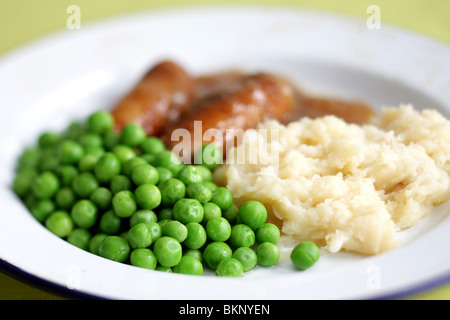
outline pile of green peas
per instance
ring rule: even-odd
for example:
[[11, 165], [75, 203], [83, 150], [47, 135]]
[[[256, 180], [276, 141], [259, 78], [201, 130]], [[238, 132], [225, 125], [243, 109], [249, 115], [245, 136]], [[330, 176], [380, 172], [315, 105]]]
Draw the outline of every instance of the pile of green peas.
[[[202, 275], [207, 267], [219, 276], [239, 276], [257, 266], [270, 267], [279, 262], [280, 252], [277, 243], [281, 236], [277, 226], [267, 222], [267, 212], [265, 206], [256, 201], [247, 201], [239, 208], [234, 204], [233, 197], [229, 190], [213, 183], [212, 172], [219, 164], [222, 158], [221, 152], [211, 145], [205, 145], [199, 152], [202, 159], [206, 159], [205, 154], [213, 161], [205, 161], [197, 165], [185, 164], [156, 137], [148, 137], [142, 127], [136, 124], [128, 124], [120, 131], [114, 130], [114, 119], [109, 111], [96, 111], [84, 121], [74, 122], [63, 132], [45, 132], [40, 135], [36, 144], [24, 150], [19, 158], [12, 187], [36, 219], [57, 236], [82, 249], [111, 260], [153, 270], [196, 275]], [[305, 254], [298, 250], [292, 261], [317, 259], [315, 254]], [[308, 263], [299, 264], [303, 269]]]

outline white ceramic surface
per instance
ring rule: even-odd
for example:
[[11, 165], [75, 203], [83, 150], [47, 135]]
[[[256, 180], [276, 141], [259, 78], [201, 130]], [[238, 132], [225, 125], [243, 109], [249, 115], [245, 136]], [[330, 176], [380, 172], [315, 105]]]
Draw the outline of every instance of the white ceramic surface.
[[30, 275], [69, 290], [108, 299], [357, 299], [399, 297], [438, 285], [450, 280], [450, 254], [446, 245], [450, 242], [449, 204], [444, 204], [415, 227], [400, 234], [404, 241], [403, 247], [377, 256], [369, 257], [346, 253], [324, 255], [314, 267], [305, 272], [295, 271], [285, 256], [279, 265], [268, 269], [258, 268], [239, 279], [221, 278], [211, 275], [199, 277], [151, 271], [109, 261], [78, 249], [53, 235], [35, 221], [10, 190], [15, 160], [25, 146], [36, 141], [37, 135], [44, 130], [64, 128], [74, 118], [82, 118], [94, 110], [111, 107], [151, 65], [163, 59], [174, 59], [195, 75], [235, 68], [273, 72], [289, 77], [309, 93], [367, 101], [375, 107], [412, 103], [418, 108], [435, 108], [450, 116], [450, 52], [444, 45], [415, 34], [383, 24], [380, 30], [369, 30], [364, 20], [312, 11], [296, 11], [291, 8], [225, 7], [167, 10], [136, 14], [90, 24], [83, 24], [80, 30], [69, 30], [41, 39], [3, 57], [0, 63], [0, 142], [2, 153], [0, 161], [0, 258]]

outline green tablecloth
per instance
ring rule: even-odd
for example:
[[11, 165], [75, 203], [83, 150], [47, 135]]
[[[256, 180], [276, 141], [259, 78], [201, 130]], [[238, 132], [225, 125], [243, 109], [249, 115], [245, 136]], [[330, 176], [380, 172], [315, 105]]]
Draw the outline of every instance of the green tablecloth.
[[[66, 28], [67, 6], [75, 4], [82, 9], [82, 23], [138, 11], [190, 5], [209, 5], [213, 4], [228, 5], [238, 4], [273, 5], [291, 6], [297, 8], [309, 8], [349, 14], [366, 18], [368, 5], [378, 5], [381, 10], [381, 16], [382, 22], [396, 25], [431, 37], [450, 45], [450, 0], [338, 0], [280, 0], [238, 1], [234, 0], [224, 1], [204, 1], [158, 0], [154, 1], [136, 0], [128, 1], [110, 0], [3, 0], [0, 3], [0, 55], [16, 48], [21, 45], [45, 35]], [[66, 298], [54, 293], [34, 287], [0, 273], [0, 299], [32, 299], [49, 300]], [[450, 299], [450, 284], [408, 298], [413, 299]]]

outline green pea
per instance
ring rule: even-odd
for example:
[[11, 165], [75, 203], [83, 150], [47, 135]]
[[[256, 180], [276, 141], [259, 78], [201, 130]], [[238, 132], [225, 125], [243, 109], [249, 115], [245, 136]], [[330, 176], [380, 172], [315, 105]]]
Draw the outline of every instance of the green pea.
[[91, 228], [96, 222], [98, 214], [98, 210], [95, 204], [91, 200], [83, 199], [76, 202], [71, 211], [71, 216], [76, 226], [87, 229]]
[[15, 171], [17, 175], [22, 173], [27, 174], [33, 177], [35, 177], [39, 172], [36, 168], [32, 167], [22, 167], [18, 166]]
[[46, 148], [56, 146], [62, 139], [61, 135], [55, 132], [52, 132], [48, 131], [41, 134], [38, 139], [38, 146], [41, 148]]
[[98, 160], [98, 157], [94, 155], [89, 154], [85, 154], [80, 160], [78, 164], [78, 168], [80, 172], [88, 172], [93, 170]]
[[88, 172], [83, 172], [76, 176], [73, 181], [72, 186], [73, 189], [76, 195], [82, 198], [86, 198], [90, 197], [95, 190], [99, 187], [99, 184], [96, 178], [92, 173]]
[[243, 223], [249, 226], [254, 230], [255, 230], [261, 226], [266, 222], [267, 218], [267, 211], [264, 205], [260, 202], [251, 200], [246, 202], [240, 207], [239, 212], [239, 217]]
[[209, 238], [213, 241], [227, 241], [231, 234], [231, 226], [227, 220], [225, 218], [221, 217], [214, 217], [210, 219], [209, 220], [206, 225], [206, 231]]
[[177, 176], [177, 178], [183, 182], [186, 186], [188, 186], [193, 183], [198, 183], [203, 181], [203, 179], [199, 171], [196, 166], [190, 165], [185, 165], [180, 171]]
[[95, 174], [97, 178], [100, 183], [109, 183], [113, 177], [121, 172], [121, 163], [117, 157], [111, 152], [107, 152], [99, 159], [94, 169]]
[[37, 168], [41, 155], [41, 149], [40, 149], [36, 147], [31, 147], [33, 148], [28, 148], [23, 151], [18, 160], [18, 169], [29, 168]]
[[177, 201], [173, 207], [173, 215], [174, 219], [186, 224], [190, 222], [195, 222], [200, 223], [203, 219], [204, 210], [202, 204], [198, 200], [186, 198], [184, 198]]
[[146, 209], [153, 209], [157, 207], [161, 204], [161, 194], [160, 189], [156, 186], [152, 184], [143, 184], [136, 188], [134, 193], [136, 202], [141, 208]]
[[199, 249], [187, 249], [183, 251], [183, 256], [191, 256], [195, 258], [201, 262], [203, 261], [202, 255], [202, 251]]
[[52, 172], [47, 171], [42, 173], [33, 180], [31, 187], [34, 195], [41, 199], [48, 199], [54, 196], [60, 187], [60, 183], [58, 177]]
[[113, 153], [117, 158], [121, 164], [124, 164], [130, 160], [136, 157], [136, 153], [132, 147], [126, 145], [120, 144], [113, 147]]
[[99, 255], [99, 248], [104, 239], [109, 235], [98, 233], [94, 235], [90, 238], [90, 239], [88, 247], [89, 252], [90, 252], [96, 255]]
[[36, 205], [36, 203], [40, 200], [32, 193], [27, 193], [29, 194], [25, 195], [23, 200], [26, 207], [27, 207], [30, 211], [32, 207]]
[[147, 153], [145, 154], [141, 154], [140, 157], [145, 160], [147, 164], [149, 164], [153, 166], [156, 166], [156, 155], [152, 154], [147, 154]]
[[202, 275], [203, 273], [203, 266], [201, 262], [199, 260], [194, 257], [188, 255], [184, 255], [176, 266], [173, 267], [173, 272], [178, 273], [192, 275]]
[[75, 166], [71, 165], [62, 165], [59, 169], [59, 175], [62, 187], [63, 186], [72, 186], [73, 181], [78, 174], [78, 170]]
[[119, 132], [111, 131], [106, 131], [103, 135], [103, 144], [105, 149], [109, 151], [113, 151], [115, 146], [119, 145], [120, 143], [120, 134]]
[[271, 223], [266, 223], [256, 229], [255, 234], [257, 243], [270, 242], [274, 244], [277, 244], [280, 238], [280, 232], [279, 228], [275, 225]]
[[214, 203], [210, 202], [207, 203], [203, 205], [204, 211], [204, 216], [202, 222], [205, 226], [209, 220], [214, 217], [220, 217], [222, 216], [222, 212], [219, 206]]
[[139, 223], [157, 222], [158, 218], [156, 214], [153, 210], [149, 209], [140, 209], [138, 210], [132, 214], [129, 221], [130, 227], [130, 228]]
[[186, 224], [187, 232], [187, 236], [183, 243], [187, 248], [192, 249], [200, 249], [206, 243], [207, 239], [207, 234], [205, 229], [201, 224], [194, 222], [189, 222], [191, 223]]
[[146, 133], [145, 131], [140, 125], [132, 123], [129, 123], [123, 127], [121, 134], [121, 142], [131, 147], [136, 147], [142, 144], [146, 138]]
[[222, 153], [219, 148], [214, 145], [215, 144], [209, 143], [211, 144], [206, 144], [202, 146], [202, 147], [196, 154], [196, 160], [195, 158], [196, 163], [200, 164], [211, 170], [215, 169], [218, 166], [222, 163], [223, 163], [223, 158]]
[[157, 169], [151, 165], [149, 164], [144, 164], [146, 165], [141, 165], [134, 168], [131, 173], [131, 179], [134, 183], [135, 185], [150, 184], [157, 184], [159, 179], [159, 173]]
[[164, 267], [173, 267], [179, 263], [181, 259], [182, 255], [182, 246], [178, 241], [173, 238], [167, 236], [163, 236], [156, 241], [153, 248], [153, 251], [156, 257], [157, 257], [158, 263]]
[[127, 218], [131, 216], [137, 210], [137, 206], [134, 195], [131, 191], [127, 190], [125, 190], [117, 193], [113, 196], [112, 203], [112, 204], [115, 214], [121, 218]]
[[214, 192], [218, 187], [214, 182], [210, 181], [203, 181], [202, 184], [207, 187], [212, 191], [210, 192]]
[[90, 155], [96, 157], [97, 160], [101, 157], [106, 153], [106, 151], [103, 146], [89, 146], [85, 148], [85, 156], [88, 155]]
[[64, 187], [60, 189], [56, 192], [55, 199], [55, 203], [58, 208], [67, 210], [71, 208], [75, 202], [76, 201], [76, 197], [75, 193], [72, 188], [68, 187]]
[[264, 267], [267, 267], [275, 265], [279, 260], [280, 256], [280, 249], [274, 244], [270, 242], [266, 242], [259, 244], [256, 250], [257, 255], [258, 259], [258, 264]]
[[173, 271], [171, 267], [166, 267], [159, 265], [157, 265], [155, 269], [157, 271], [165, 272], [170, 273], [174, 272]]
[[250, 247], [254, 245], [255, 243], [255, 234], [253, 230], [248, 226], [244, 224], [237, 224], [232, 227], [230, 238], [230, 243], [234, 248], [245, 247]]
[[157, 217], [158, 215], [158, 220], [162, 220], [167, 219], [173, 220], [173, 212], [172, 208], [163, 208], [158, 212]]
[[131, 190], [132, 188], [132, 184], [131, 180], [125, 175], [119, 174], [113, 177], [110, 182], [110, 189], [113, 195], [121, 191], [126, 190]]
[[43, 199], [38, 201], [32, 206], [31, 211], [32, 215], [40, 222], [42, 223], [48, 218], [51, 213], [55, 211], [55, 204], [52, 200], [48, 199]]
[[256, 265], [257, 263], [257, 255], [255, 251], [252, 248], [248, 247], [238, 247], [234, 252], [232, 256], [234, 258], [241, 262], [243, 269], [244, 272], [252, 270]]
[[109, 209], [111, 207], [113, 194], [110, 190], [104, 187], [99, 187], [93, 191], [90, 196], [90, 200], [100, 209], [105, 210]]
[[222, 210], [226, 210], [232, 206], [233, 202], [233, 197], [230, 191], [224, 187], [218, 187], [217, 189], [212, 192], [212, 196], [210, 202], [212, 202], [218, 205], [221, 209]]
[[131, 265], [147, 269], [154, 270], [156, 270], [155, 269], [157, 265], [157, 259], [155, 255], [151, 249], [145, 248], [137, 248], [132, 251], [130, 255], [130, 263]]
[[[48, 158], [54, 158], [52, 157], [58, 156], [59, 158], [59, 146], [58, 144], [58, 148], [49, 147], [40, 149], [40, 157], [39, 162], [41, 163], [47, 159]], [[38, 166], [40, 165], [38, 162]]]
[[24, 197], [30, 190], [33, 183], [34, 178], [37, 176], [37, 172], [33, 169], [28, 169], [30, 170], [21, 170], [23, 171], [17, 173], [14, 179], [12, 188], [15, 193], [20, 197]]
[[160, 139], [156, 137], [147, 137], [140, 145], [140, 147], [143, 152], [143, 153], [155, 155], [162, 152], [166, 150], [166, 148], [164, 142]]
[[316, 244], [312, 242], [308, 241], [304, 241], [296, 246], [292, 251], [290, 255], [291, 260], [295, 266], [297, 268], [301, 270], [305, 270], [313, 266], [318, 260], [320, 256], [320, 251]]
[[102, 147], [103, 143], [103, 140], [100, 134], [92, 132], [86, 132], [86, 133], [82, 135], [77, 139], [81, 146], [85, 149], [89, 147]]
[[238, 215], [239, 210], [237, 206], [234, 204], [232, 204], [232, 206], [226, 210], [224, 210], [221, 215], [231, 223], [233, 223], [235, 222]]
[[166, 224], [172, 221], [175, 221], [172, 219], [162, 219], [164, 220], [159, 220], [158, 223], [161, 227], [161, 228]]
[[174, 177], [172, 172], [169, 169], [161, 167], [156, 167], [156, 170], [157, 168], [159, 178], [158, 183], [162, 183], [163, 182]]
[[116, 215], [113, 210], [111, 210], [104, 212], [100, 219], [99, 226], [99, 231], [102, 233], [110, 235], [116, 234], [119, 232], [121, 225], [121, 218]]
[[84, 151], [82, 146], [77, 142], [73, 140], [66, 140], [61, 143], [59, 153], [60, 159], [62, 164], [74, 164], [78, 163], [83, 156], [84, 155]]
[[130, 247], [126, 239], [119, 236], [111, 235], [105, 238], [101, 243], [99, 247], [99, 256], [115, 261], [120, 262], [125, 262], [129, 258], [130, 252]]
[[154, 221], [148, 221], [150, 222], [146, 222], [148, 228], [150, 232], [152, 239], [152, 243], [155, 243], [158, 239], [162, 237], [162, 228], [160, 224]]
[[128, 231], [128, 241], [130, 245], [133, 249], [140, 248], [145, 248], [149, 247], [152, 243], [152, 239], [151, 234], [147, 226], [147, 224], [143, 223], [139, 223], [134, 226]]
[[73, 245], [83, 250], [87, 251], [89, 247], [90, 237], [91, 239], [91, 234], [88, 230], [81, 228], [75, 228], [67, 237], [67, 241]]
[[156, 155], [155, 164], [156, 167], [163, 167], [169, 170], [175, 175], [184, 167], [184, 165], [179, 157], [171, 151], [167, 150]]
[[129, 229], [128, 231], [123, 231], [119, 233], [119, 237], [123, 238], [124, 239], [127, 241], [128, 241], [128, 233]]
[[202, 178], [202, 181], [205, 182], [212, 182], [213, 180], [213, 175], [211, 170], [202, 165], [196, 165], [198, 172]]
[[162, 236], [167, 236], [171, 237], [175, 239], [179, 242], [183, 242], [186, 238], [188, 234], [188, 230], [186, 226], [178, 221], [174, 220], [173, 220], [161, 226]]
[[60, 164], [60, 160], [58, 156], [59, 155], [54, 154], [52, 149], [47, 151], [49, 152], [43, 152], [41, 160], [40, 160], [38, 169], [41, 171], [51, 171], [56, 172], [58, 167]]
[[193, 183], [189, 185], [188, 185], [186, 189], [186, 193], [189, 198], [195, 199], [199, 201], [200, 203], [204, 204], [210, 201], [210, 200], [212, 196], [212, 191], [206, 186], [202, 183]]
[[46, 228], [54, 234], [61, 238], [67, 237], [73, 229], [74, 225], [73, 221], [71, 217], [67, 212], [63, 211], [55, 211], [49, 215], [45, 222]]
[[159, 184], [159, 188], [161, 193], [161, 204], [167, 207], [172, 206], [179, 200], [184, 198], [186, 193], [186, 188], [183, 182], [175, 178], [171, 178]]
[[240, 261], [234, 258], [230, 257], [230, 258], [223, 259], [218, 265], [216, 269], [215, 274], [218, 276], [241, 277], [243, 274], [243, 267]]
[[83, 123], [76, 121], [70, 124], [65, 133], [66, 138], [70, 139], [71, 140], [75, 140], [79, 138], [80, 136], [86, 132], [86, 129]]
[[130, 159], [123, 163], [122, 171], [124, 175], [128, 176], [126, 177], [131, 177], [132, 170], [137, 167], [141, 165], [146, 165], [148, 164], [144, 158], [140, 157], [134, 157]]
[[211, 269], [215, 270], [221, 261], [232, 256], [232, 251], [230, 247], [224, 242], [219, 241], [215, 241], [208, 244], [203, 252], [203, 260]]
[[93, 132], [100, 133], [104, 133], [109, 131], [113, 129], [114, 123], [114, 119], [112, 115], [109, 111], [97, 111], [90, 115], [87, 122], [88, 128]]

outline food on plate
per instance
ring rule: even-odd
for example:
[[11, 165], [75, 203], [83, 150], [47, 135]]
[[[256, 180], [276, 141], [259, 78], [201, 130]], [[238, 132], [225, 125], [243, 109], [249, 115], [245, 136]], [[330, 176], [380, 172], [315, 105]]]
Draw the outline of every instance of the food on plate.
[[[129, 123], [118, 131], [111, 113], [107, 111], [98, 111], [89, 116], [86, 122], [77, 122], [77, 126], [71, 125], [64, 132], [45, 132], [40, 135], [35, 146], [31, 146], [24, 151], [19, 159], [13, 189], [37, 220], [52, 233], [79, 248], [113, 261], [148, 269], [202, 276], [206, 267], [219, 276], [237, 276], [256, 267], [248, 252], [239, 253], [233, 258], [232, 254], [242, 247], [247, 247], [258, 258], [254, 243], [259, 228], [265, 228], [267, 214], [260, 214], [266, 208], [254, 201], [242, 211], [247, 218], [242, 221], [238, 220], [239, 210], [233, 203], [233, 196], [226, 188], [218, 186], [212, 181], [213, 174], [210, 168], [200, 165], [185, 164], [169, 150], [159, 138], [147, 136], [143, 127], [135, 123]], [[277, 242], [277, 237], [258, 237], [261, 245], [267, 240], [274, 246]], [[271, 256], [267, 266], [277, 263], [277, 256]], [[246, 227], [246, 232], [231, 232], [242, 227]], [[259, 254], [267, 257], [267, 250]], [[233, 260], [222, 263], [227, 257]], [[258, 208], [257, 212], [252, 213], [252, 208]]]
[[416, 111], [410, 104], [397, 107], [386, 108], [364, 125], [350, 124], [335, 116], [327, 116], [316, 118], [303, 118], [285, 125], [273, 120], [258, 125], [257, 129], [246, 131], [242, 144], [230, 150], [228, 157], [239, 161], [225, 163], [214, 172], [214, 181], [230, 190], [238, 206], [250, 200], [256, 200], [267, 208], [269, 215], [268, 221], [279, 226], [285, 241], [292, 239], [294, 243], [310, 241], [333, 252], [344, 250], [370, 255], [384, 252], [400, 245], [396, 236], [398, 231], [412, 226], [429, 213], [432, 208], [450, 199], [450, 122], [435, 110]]
[[319, 258], [319, 247], [335, 252], [346, 250], [366, 254], [376, 254], [395, 248], [397, 231], [414, 225], [434, 207], [450, 198], [450, 122], [433, 110], [416, 111], [411, 105], [385, 109], [382, 114], [375, 114], [367, 104], [308, 96], [283, 77], [262, 72], [249, 73], [234, 71], [194, 77], [177, 63], [164, 61], [157, 64], [110, 110], [96, 111], [83, 121], [72, 122], [63, 132], [44, 132], [19, 158], [12, 188], [37, 220], [57, 236], [82, 249], [111, 260], [153, 270], [201, 275], [205, 268], [220, 276], [240, 276], [258, 266], [270, 267], [278, 263], [281, 255], [280, 242], [292, 244], [291, 260], [296, 269], [308, 270]]
[[[222, 153], [225, 158], [227, 150], [239, 143], [244, 130], [255, 128], [258, 123], [274, 118], [284, 124], [306, 116], [315, 117], [327, 114], [334, 114], [350, 122], [361, 123], [365, 121], [373, 114], [373, 110], [364, 103], [322, 98], [309, 96], [302, 92], [289, 81], [283, 77], [262, 72], [252, 72], [232, 71], [194, 77], [181, 66], [171, 61], [164, 61], [155, 65], [117, 105], [111, 108], [118, 130], [128, 123], [136, 123], [142, 125], [149, 136], [154, 135], [159, 136], [171, 150], [175, 147], [182, 149], [176, 152], [185, 162], [194, 161], [193, 157], [200, 147], [207, 143], [213, 142], [218, 147], [222, 149]], [[179, 132], [189, 134], [180, 138]]]

